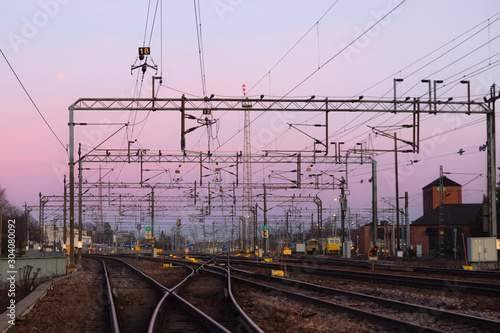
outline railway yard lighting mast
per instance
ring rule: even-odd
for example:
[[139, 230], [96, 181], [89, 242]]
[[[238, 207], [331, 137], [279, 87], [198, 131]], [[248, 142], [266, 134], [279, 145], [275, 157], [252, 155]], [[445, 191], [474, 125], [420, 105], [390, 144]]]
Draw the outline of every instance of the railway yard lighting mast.
[[398, 82], [402, 82], [404, 80], [400, 78], [398, 79], [399, 78], [394, 78], [394, 112], [398, 111], [397, 110], [397, 98], [396, 87]]
[[432, 113], [432, 93], [431, 80], [429, 79], [424, 79], [420, 81], [423, 83], [428, 83], [428, 93], [429, 99], [428, 103], [429, 107], [429, 113]]
[[441, 84], [444, 82], [441, 80], [435, 80], [433, 81], [434, 83], [434, 114], [437, 114], [437, 106], [438, 102], [437, 99], [437, 84]]

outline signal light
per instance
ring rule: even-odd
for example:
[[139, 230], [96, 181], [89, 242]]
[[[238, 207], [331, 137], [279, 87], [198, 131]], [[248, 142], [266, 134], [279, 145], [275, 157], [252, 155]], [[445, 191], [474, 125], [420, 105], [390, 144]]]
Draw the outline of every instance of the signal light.
[[376, 257], [377, 255], [377, 247], [373, 247], [374, 248], [370, 249], [369, 254], [371, 257]]

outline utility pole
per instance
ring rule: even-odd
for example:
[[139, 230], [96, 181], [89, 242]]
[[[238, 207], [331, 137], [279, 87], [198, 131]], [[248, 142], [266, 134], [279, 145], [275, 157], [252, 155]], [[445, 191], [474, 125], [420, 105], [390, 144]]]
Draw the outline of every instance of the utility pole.
[[335, 213], [334, 218], [334, 226], [333, 237], [337, 237], [337, 216]]
[[[180, 247], [180, 234], [181, 220], [179, 219], [177, 219], [176, 228], [176, 235], [175, 246], [175, 250], [176, 252], [179, 245]], [[205, 221], [204, 223], [204, 235], [205, 233]]]
[[242, 247], [244, 251], [245, 253], [247, 249], [246, 226], [246, 216], [242, 216], [241, 219], [241, 229]]
[[[251, 135], [250, 126], [251, 122], [250, 117], [250, 110], [252, 106], [251, 102], [242, 101], [242, 105], [244, 109], [244, 147], [242, 163], [243, 161], [243, 199], [242, 201], [243, 205], [242, 210], [245, 217], [249, 217], [248, 225], [248, 229], [252, 231], [253, 235], [253, 226], [252, 209], [253, 205], [252, 190], [252, 179], [251, 156]], [[250, 251], [254, 250], [253, 237], [250, 238]], [[246, 85], [242, 86], [244, 98], [247, 99], [246, 94]]]
[[444, 260], [444, 206], [443, 208], [444, 200], [444, 193], [445, 189], [443, 185], [444, 182], [443, 177], [443, 168], [441, 165], [440, 168], [439, 186], [438, 190], [440, 194], [439, 198], [440, 202], [439, 207], [439, 257]]
[[487, 161], [488, 165], [487, 169], [488, 187], [488, 208], [490, 228], [490, 236], [497, 238], [497, 223], [496, 200], [496, 140], [495, 117], [495, 108], [496, 100], [500, 98], [500, 94], [496, 95], [496, 86], [494, 83], [490, 89], [490, 98], [488, 99], [484, 98], [484, 101], [488, 103], [488, 106], [491, 112], [486, 114], [487, 126]]
[[341, 211], [341, 253], [343, 257], [345, 254], [344, 248], [345, 238], [345, 221], [347, 206], [347, 200], [345, 197], [345, 182], [343, 179], [341, 182], [341, 195], [340, 199]]
[[322, 202], [320, 198], [316, 196], [314, 199], [314, 202], [317, 206], [317, 216], [318, 220], [317, 227], [318, 249], [321, 253], [322, 249], [323, 251], [321, 242], [322, 218]]
[[252, 206], [252, 222], [253, 220], [252, 227], [253, 225], [252, 232], [252, 236], [253, 250], [254, 252], [257, 248], [258, 247], [257, 240], [258, 235], [257, 234], [258, 223], [257, 219], [258, 205], [257, 202], [253, 208]]
[[154, 232], [154, 207], [155, 209], [154, 200], [154, 187], [152, 187], [151, 192], [151, 232], [152, 246], [154, 249], [154, 239], [155, 241]]
[[396, 234], [397, 250], [401, 250], [400, 243], [400, 225], [399, 204], [399, 191], [398, 172], [398, 168], [397, 147], [397, 134], [398, 133], [394, 132], [394, 143], [395, 165], [395, 170], [396, 202], [396, 231], [395, 229]]
[[0, 257], [2, 253], [2, 246], [3, 230], [2, 232], [3, 224], [2, 222], [3, 218], [3, 207], [0, 206]]
[[[26, 233], [26, 243], [25, 245], [29, 247], [29, 228], [30, 216], [31, 208], [27, 206], [26, 201], [25, 204], [25, 215]], [[0, 231], [1, 229], [1, 220], [0, 222]], [[1, 212], [0, 213], [0, 221], [1, 219]], [[0, 243], [0, 249], [1, 247], [1, 241]], [[1, 252], [0, 254], [1, 256]], [[0, 209], [1, 210], [1, 207]]]
[[41, 230], [40, 234], [41, 236], [40, 241], [41, 239], [41, 247], [43, 252], [44, 250], [44, 206], [41, 192], [39, 192], [39, 203], [40, 207], [39, 216], [39, 227]]
[[66, 250], [67, 234], [67, 196], [66, 179], [66, 175], [64, 175], [63, 184], [64, 182], [64, 195], [63, 214], [63, 245], [65, 248]]
[[410, 233], [409, 214], [409, 199], [408, 192], [405, 192], [405, 210], [406, 230], [406, 251], [408, 255], [408, 251], [410, 248]]
[[[82, 174], [82, 167], [81, 148], [81, 144], [80, 142], [78, 153], [79, 157], [78, 164], [78, 172], [79, 170], [78, 179], [79, 183], [78, 202], [78, 262], [82, 262], [82, 248], [83, 244], [82, 231], [82, 216], [83, 212], [82, 205], [82, 183], [83, 179]], [[100, 182], [100, 178], [99, 176], [99, 180]]]
[[[263, 187], [264, 203], [264, 226], [266, 227], [268, 226], [267, 217], [267, 195], [265, 183], [264, 183]], [[269, 239], [268, 237], [264, 239], [265, 244], [264, 245], [265, 249], [263, 253], [268, 254], [269, 244]]]
[[311, 214], [311, 226], [310, 230], [311, 234], [311, 238], [313, 238], [314, 222], [314, 214]]
[[185, 150], [185, 106], [185, 96], [183, 93], [181, 103], [181, 147], [181, 151], [184, 152]]
[[289, 242], [289, 210], [287, 210], [286, 211], [285, 229], [285, 237], [286, 243], [285, 241], [285, 246], [288, 246]]
[[74, 184], [74, 165], [75, 167], [74, 158], [74, 125], [75, 127], [74, 118], [74, 107], [70, 105], [69, 110], [69, 120], [68, 124], [69, 130], [69, 169], [70, 205], [69, 210], [70, 208], [70, 258], [69, 269], [75, 269], [74, 246]]
[[[233, 183], [233, 204], [232, 223], [234, 228], [234, 217], [235, 217], [237, 212], [236, 199], [236, 195], [235, 188], [236, 186], [234, 180]], [[240, 237], [239, 222], [238, 225], [238, 231], [237, 235], [238, 245], [238, 249], [241, 249], [240, 241]], [[232, 251], [234, 251], [234, 243], [233, 241], [232, 247]]]

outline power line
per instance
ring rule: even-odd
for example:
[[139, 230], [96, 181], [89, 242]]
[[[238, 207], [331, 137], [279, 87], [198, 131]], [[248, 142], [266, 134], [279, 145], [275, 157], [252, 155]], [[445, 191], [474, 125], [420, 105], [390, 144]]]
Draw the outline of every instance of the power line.
[[[376, 86], [404, 70], [409, 68], [424, 59], [440, 50], [479, 27], [485, 23], [488, 25], [475, 32], [464, 40], [460, 42], [452, 48], [405, 77], [407, 78], [412, 75], [433, 63], [438, 59], [445, 55], [464, 43], [477, 35], [482, 31], [483, 31], [492, 24], [498, 21], [500, 18], [490, 21], [492, 19], [500, 14], [500, 12], [498, 12], [487, 19], [464, 32], [443, 45], [439, 47], [410, 64], [388, 77], [380, 81], [359, 93], [358, 95], [362, 94], [368, 90]], [[362, 126], [363, 124], [354, 125], [348, 133], [344, 133], [344, 135], [351, 133], [355, 130]], [[493, 66], [484, 70], [479, 73], [465, 75], [464, 77], [470, 75], [470, 77], [475, 76], [487, 70], [497, 67]], [[407, 94], [407, 93], [417, 86], [416, 84], [406, 92], [402, 95]], [[335, 136], [340, 130], [329, 136], [331, 137]], [[392, 89], [386, 92], [382, 97], [386, 96]], [[359, 114], [353, 121], [359, 118], [363, 114]], [[469, 53], [471, 53], [485, 45], [483, 45]], [[379, 115], [376, 115], [369, 119], [371, 120]], [[465, 56], [455, 61], [456, 62], [465, 57]], [[476, 66], [477, 64], [473, 66], [472, 67]], [[439, 89], [444, 88], [440, 87]]]
[[[314, 27], [318, 26], [319, 23], [330, 11], [339, 1], [340, 0], [336, 0], [327, 10], [314, 24], [289, 50], [277, 61], [275, 65], [272, 66], [270, 70], [267, 71], [265, 75], [261, 77], [262, 78], [250, 88], [248, 92], [249, 93], [267, 76], [271, 73], [271, 71], [279, 65], [292, 51], [314, 28]], [[318, 39], [319, 37], [319, 29], [318, 31]], [[318, 62], [318, 66], [319, 68], [319, 64]], [[318, 47], [319, 49], [319, 44]]]
[[68, 152], [68, 149], [59, 138], [47, 121], [43, 115], [30, 95], [13, 68], [5, 55], [1, 49], [0, 50], [5, 60], [15, 76], [21, 86], [33, 105], [43, 120], [54, 136], [59, 142], [65, 151]]
[[153, 18], [153, 22], [152, 23], [150, 36], [148, 46], [152, 45], [151, 44], [152, 37], [154, 29], [154, 27], [156, 19], [158, 8], [158, 7], [160, 0], [157, 0], [156, 7], [155, 5], [155, 10]]
[[287, 96], [305, 82], [313, 76], [320, 70], [336, 58], [352, 45], [370, 31], [374, 27], [377, 25], [393, 12], [401, 6], [407, 0], [403, 0], [396, 6], [392, 9], [385, 15], [378, 20], [357, 37], [344, 47], [315, 70], [300, 82], [287, 93], [283, 98]]
[[[354, 43], [361, 38], [376, 25], [383, 20], [394, 11], [400, 7], [407, 0], [403, 0], [396, 6], [386, 14], [369, 27], [361, 34], [330, 58], [319, 67], [310, 74], [287, 93], [278, 100], [281, 100], [288, 96], [292, 92], [305, 82], [325, 66], [337, 57]], [[219, 148], [231, 140], [242, 131], [240, 130], [237, 132], [218, 147]], [[266, 113], [265, 110], [256, 117], [249, 123], [251, 124], [262, 116], [262, 115]], [[313, 25], [312, 29], [316, 26]]]
[[196, 27], [199, 58], [201, 75], [202, 87], [203, 96], [206, 96], [206, 81], [205, 70], [204, 55], [203, 48], [202, 33], [201, 12], [200, 8], [199, 1], [193, 0], [194, 6], [195, 19]]
[[143, 42], [143, 46], [145, 46], [146, 37], [148, 25], [149, 19], [149, 15], [151, 3], [151, 0], [149, 0], [148, 3], [148, 7], [146, 20], [146, 24], [144, 34]]
[[[469, 29], [446, 43], [442, 45], [430, 52], [408, 65], [394, 73], [362, 91], [357, 95], [360, 95], [369, 90], [393, 77], [399, 73], [407, 69], [433, 54], [467, 34], [486, 22], [488, 22], [488, 27], [492, 23], [488, 21], [492, 18], [500, 14], [500, 12], [498, 12], [492, 16], [487, 20], [480, 23]], [[483, 28], [471, 36], [472, 37], [483, 30]], [[493, 23], [499, 19], [496, 19]]]

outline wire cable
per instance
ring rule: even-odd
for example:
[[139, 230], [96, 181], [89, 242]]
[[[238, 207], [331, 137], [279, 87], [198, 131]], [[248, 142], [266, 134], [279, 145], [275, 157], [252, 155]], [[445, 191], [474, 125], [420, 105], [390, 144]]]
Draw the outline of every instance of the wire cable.
[[151, 44], [152, 37], [154, 29], [154, 27], [156, 19], [158, 8], [158, 7], [160, 0], [157, 0], [156, 7], [155, 5], [155, 10], [153, 18], [153, 22], [152, 23], [150, 36], [148, 46], [152, 45]]
[[202, 36], [201, 15], [199, 1], [193, 0], [195, 16], [196, 27], [198, 47], [201, 76], [202, 88], [203, 96], [206, 96], [206, 82], [205, 69]]
[[35, 108], [43, 120], [54, 136], [61, 145], [66, 152], [68, 152], [68, 147], [66, 147], [57, 135], [39, 109], [22, 82], [14, 69], [11, 65], [4, 53], [0, 48], [0, 51], [2, 54], [6, 62], [10, 68], [16, 78], [24, 91]]
[[[266, 72], [267, 73], [260, 78], [248, 91], [249, 94], [265, 77], [269, 75], [270, 76], [271, 71], [275, 69], [293, 50], [320, 22], [330, 11], [339, 1], [340, 0], [336, 0], [327, 10], [311, 27], [280, 59]], [[319, 52], [319, 39], [318, 41], [318, 52]], [[319, 37], [319, 29], [318, 31], [318, 39]], [[318, 64], [318, 69], [319, 67], [319, 62]], [[318, 57], [319, 57], [319, 53], [318, 53]]]
[[145, 28], [143, 40], [143, 46], [145, 46], [146, 37], [147, 33], [148, 24], [149, 20], [149, 15], [151, 3], [151, 0], [149, 0], [148, 3], [148, 7], [146, 19], [146, 23]]
[[[393, 77], [399, 73], [409, 68], [423, 60], [429, 56], [433, 54], [467, 34], [486, 22], [490, 25], [489, 20], [496, 16], [500, 14], [500, 12], [498, 12], [486, 20], [478, 24], [444, 44], [423, 56], [418, 59], [410, 64], [404, 67], [393, 74], [385, 78], [357, 94], [360, 95]], [[479, 32], [485, 29], [483, 27]]]
[[370, 31], [371, 29], [377, 25], [393, 12], [399, 8], [400, 6], [406, 2], [406, 0], [402, 0], [399, 4], [392, 9], [369, 27], [362, 33], [330, 58], [319, 67], [301, 81], [288, 92], [283, 98], [287, 96], [308, 80], [313, 76], [320, 70], [336, 58], [357, 41]]

